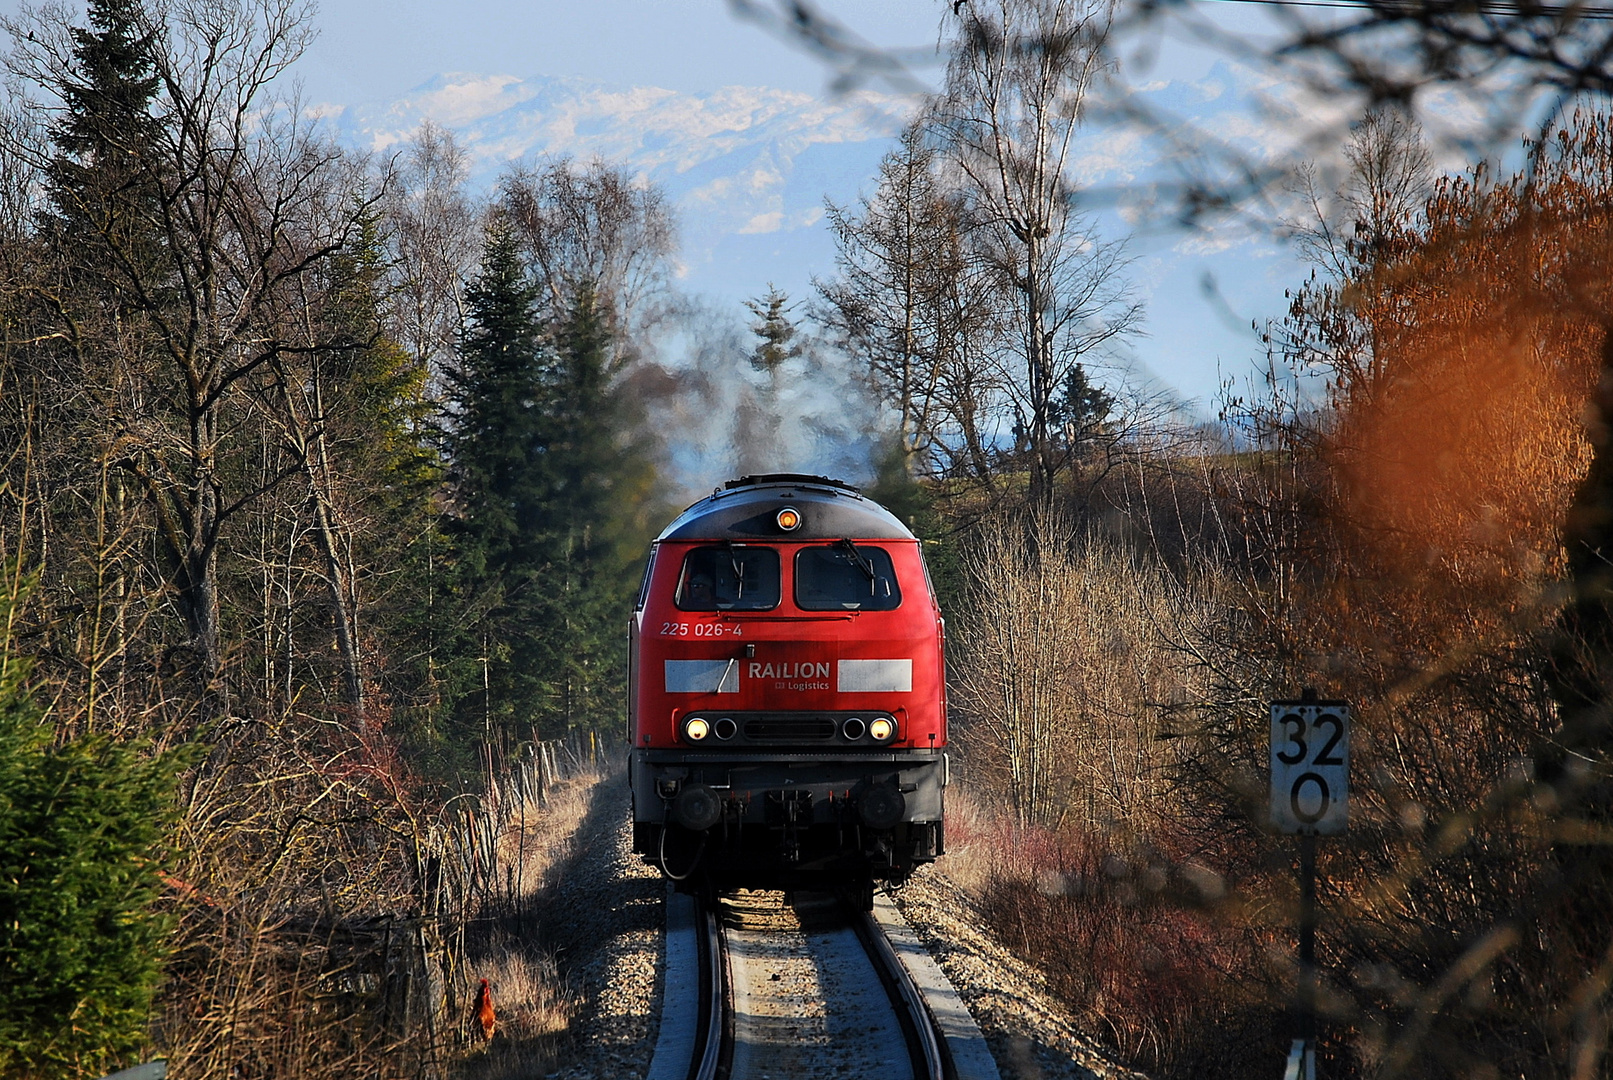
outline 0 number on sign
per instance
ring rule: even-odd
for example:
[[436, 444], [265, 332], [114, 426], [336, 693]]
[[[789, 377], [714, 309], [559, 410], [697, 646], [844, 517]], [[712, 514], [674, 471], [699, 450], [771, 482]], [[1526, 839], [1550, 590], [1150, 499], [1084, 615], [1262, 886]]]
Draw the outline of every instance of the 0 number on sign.
[[1344, 833], [1347, 822], [1348, 788], [1349, 707], [1337, 702], [1272, 702], [1271, 707], [1271, 822], [1280, 832], [1294, 834], [1338, 835]]

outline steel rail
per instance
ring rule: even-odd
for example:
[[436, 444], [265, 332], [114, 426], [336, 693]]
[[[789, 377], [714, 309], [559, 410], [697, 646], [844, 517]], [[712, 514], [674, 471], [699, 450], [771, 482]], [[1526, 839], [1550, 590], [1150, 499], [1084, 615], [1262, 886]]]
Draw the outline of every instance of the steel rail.
[[695, 1044], [697, 1052], [691, 1064], [689, 1080], [717, 1080], [731, 1031], [725, 943], [718, 912], [718, 900], [701, 897], [696, 904], [696, 919], [699, 938], [700, 994], [699, 1028]]
[[860, 909], [860, 904], [853, 912], [854, 928], [885, 984], [893, 1005], [904, 1017], [903, 1027], [908, 1036], [915, 1080], [947, 1080], [949, 1072], [943, 1041], [922, 994], [880, 926], [871, 913]]
[[[688, 1080], [748, 1080], [733, 1071], [741, 1067], [736, 1059], [735, 992], [730, 971], [729, 948], [720, 901], [701, 899], [695, 906], [699, 997], [695, 1031], [687, 1074]], [[855, 904], [841, 903], [846, 922], [878, 978], [904, 1040], [914, 1080], [954, 1080], [956, 1074], [950, 1063], [945, 1043], [922, 993], [876, 919]]]

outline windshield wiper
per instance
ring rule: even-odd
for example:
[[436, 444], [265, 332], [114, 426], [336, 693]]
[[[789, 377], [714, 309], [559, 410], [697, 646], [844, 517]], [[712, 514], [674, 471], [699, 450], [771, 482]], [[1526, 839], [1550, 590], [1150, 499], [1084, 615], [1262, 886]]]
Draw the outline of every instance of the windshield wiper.
[[871, 560], [862, 554], [851, 539], [847, 537], [841, 539], [840, 543], [847, 551], [854, 562], [868, 578], [870, 583], [870, 596], [874, 595], [878, 578], [878, 574]]
[[736, 550], [742, 545], [738, 545], [731, 539], [726, 539], [726, 544], [728, 549], [730, 562], [735, 581], [735, 594], [734, 603], [743, 600], [743, 564]]

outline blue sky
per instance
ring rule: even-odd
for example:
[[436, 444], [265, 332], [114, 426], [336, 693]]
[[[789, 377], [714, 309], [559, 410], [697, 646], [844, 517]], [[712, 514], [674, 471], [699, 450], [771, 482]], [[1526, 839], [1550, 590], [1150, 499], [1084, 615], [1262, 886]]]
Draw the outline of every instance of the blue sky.
[[[396, 97], [436, 74], [449, 71], [578, 77], [623, 85], [650, 85], [694, 93], [743, 84], [818, 93], [825, 85], [822, 65], [730, 13], [726, 0], [424, 0], [326, 0], [316, 18], [321, 35], [299, 68], [311, 99], [352, 102]], [[863, 34], [879, 44], [896, 46], [933, 45], [940, 6], [933, 0], [842, 0], [819, 5], [854, 24]]]
[[[319, 35], [293, 72], [306, 104], [384, 109], [445, 72], [477, 76], [568, 77], [619, 88], [658, 87], [688, 95], [709, 95], [735, 85], [827, 97], [830, 74], [818, 60], [734, 14], [725, 0], [376, 0], [326, 0], [313, 17]], [[1129, 234], [1130, 280], [1146, 311], [1145, 330], [1119, 362], [1134, 378], [1151, 379], [1210, 414], [1220, 380], [1245, 376], [1262, 351], [1250, 324], [1281, 315], [1284, 288], [1300, 280], [1305, 270], [1268, 230], [1233, 224], [1205, 233], [1183, 233], [1159, 209], [1135, 205], [1094, 211], [1107, 240]], [[1257, 155], [1281, 140], [1258, 112], [1254, 96], [1272, 83], [1256, 66], [1165, 36], [1151, 42], [1127, 44], [1123, 78], [1162, 107], [1241, 140]], [[708, 233], [689, 255], [685, 287], [743, 315], [739, 302], [775, 283], [798, 298], [810, 294], [812, 277], [832, 274], [833, 243], [809, 210], [791, 232], [735, 228], [714, 243]], [[788, 196], [796, 207], [819, 205], [825, 192], [843, 203], [871, 186], [882, 143], [867, 141], [817, 146], [795, 160]], [[922, 49], [935, 44], [942, 5], [934, 0], [820, 0], [820, 6], [877, 45]], [[1175, 162], [1137, 134], [1096, 127], [1088, 131], [1077, 171], [1086, 182], [1132, 189], [1171, 170]], [[1255, 5], [1204, 5], [1222, 25], [1257, 32], [1264, 19]], [[918, 69], [919, 77], [935, 80], [940, 73], [934, 67]], [[822, 175], [827, 192], [805, 191]], [[1204, 283], [1214, 280], [1217, 296], [1208, 298]], [[19, 0], [0, 0], [0, 9], [15, 9]], [[544, 150], [569, 149], [550, 138]], [[693, 173], [673, 175], [674, 188]]]

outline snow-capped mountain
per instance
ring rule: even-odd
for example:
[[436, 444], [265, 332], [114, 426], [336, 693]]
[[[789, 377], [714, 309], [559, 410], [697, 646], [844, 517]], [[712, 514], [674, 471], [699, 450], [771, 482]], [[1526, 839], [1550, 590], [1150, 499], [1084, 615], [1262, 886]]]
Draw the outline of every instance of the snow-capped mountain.
[[772, 281], [796, 295], [804, 294], [810, 274], [829, 271], [833, 247], [821, 223], [824, 197], [848, 203], [868, 184], [912, 105], [901, 98], [862, 93], [831, 99], [769, 88], [730, 87], [707, 93], [685, 93], [653, 87], [620, 87], [574, 79], [463, 74], [438, 76], [394, 102], [320, 110], [343, 142], [380, 152], [402, 145], [426, 119], [452, 131], [470, 159], [473, 186], [486, 190], [509, 163], [550, 154], [602, 159], [633, 169], [664, 189], [678, 208], [687, 288], [728, 297], [757, 295]]

